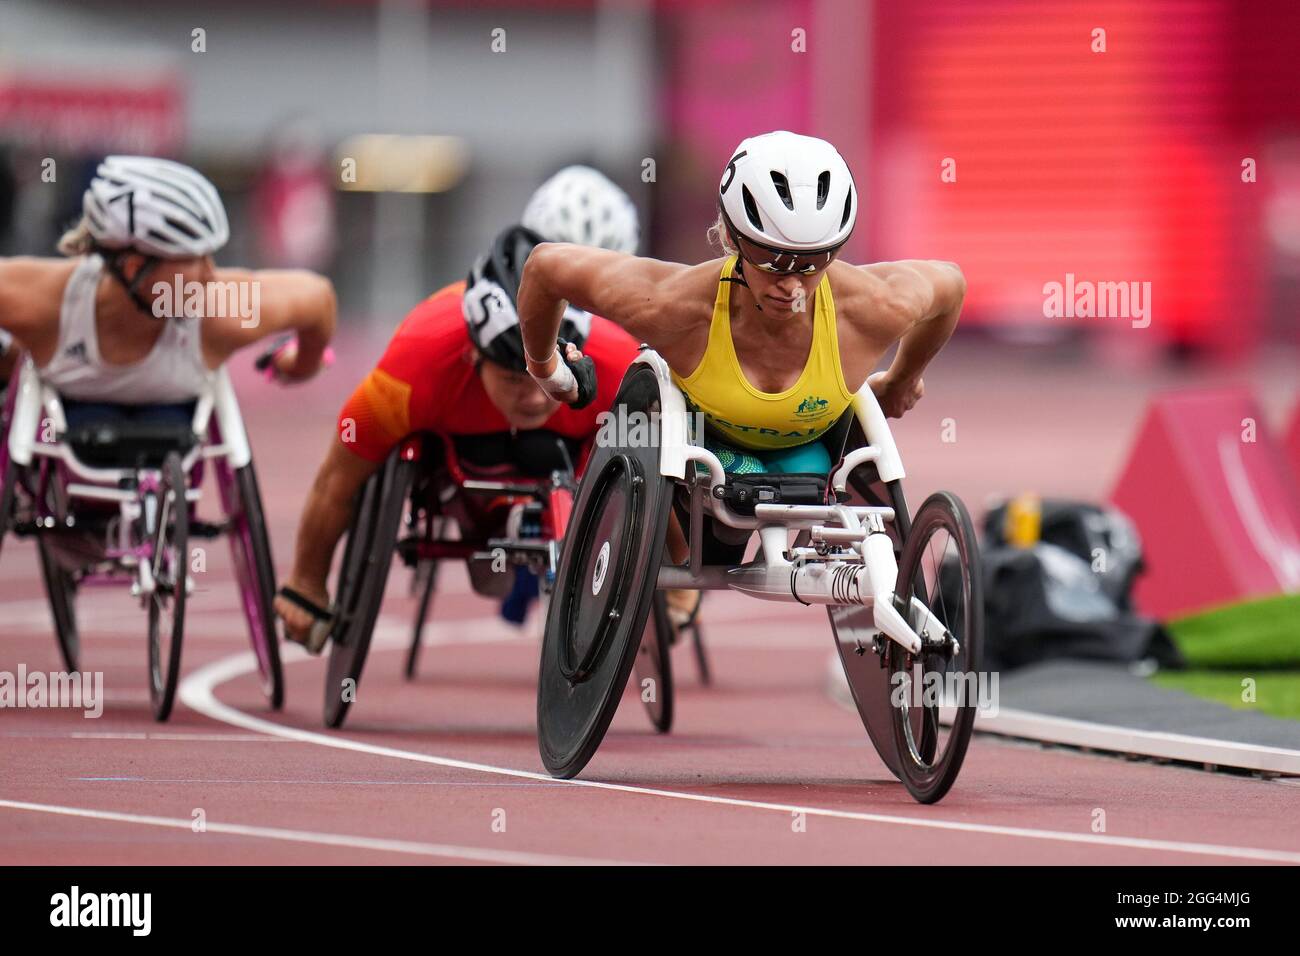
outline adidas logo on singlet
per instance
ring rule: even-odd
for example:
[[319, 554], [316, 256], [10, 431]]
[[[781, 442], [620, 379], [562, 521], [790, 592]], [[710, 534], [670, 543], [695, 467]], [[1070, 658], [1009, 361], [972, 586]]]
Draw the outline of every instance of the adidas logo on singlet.
[[87, 360], [87, 356], [86, 343], [83, 341], [74, 343], [65, 349], [63, 355], [67, 358], [79, 360], [83, 362]]

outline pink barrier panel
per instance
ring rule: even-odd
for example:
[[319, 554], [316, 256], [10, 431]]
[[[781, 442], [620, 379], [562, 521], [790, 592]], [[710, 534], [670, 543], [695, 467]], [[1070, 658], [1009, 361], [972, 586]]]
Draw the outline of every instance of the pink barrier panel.
[[1133, 519], [1142, 536], [1149, 571], [1138, 578], [1134, 597], [1141, 611], [1165, 618], [1216, 604], [1286, 591], [1300, 591], [1300, 492], [1292, 482], [1282, 451], [1267, 431], [1261, 412], [1247, 391], [1179, 392], [1153, 400], [1110, 499]]

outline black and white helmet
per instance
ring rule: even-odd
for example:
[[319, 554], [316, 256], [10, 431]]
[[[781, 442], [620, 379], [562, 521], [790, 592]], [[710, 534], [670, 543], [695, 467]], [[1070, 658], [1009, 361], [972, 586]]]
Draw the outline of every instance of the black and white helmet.
[[837, 249], [851, 236], [856, 220], [858, 203], [852, 175], [846, 163], [834, 146], [825, 140], [784, 131], [776, 131], [744, 139], [737, 147], [723, 174], [719, 189], [719, 204], [727, 224], [735, 237], [763, 248], [802, 256]]
[[[462, 309], [471, 340], [483, 357], [495, 363], [517, 371], [526, 371], [524, 350], [516, 303], [524, 265], [533, 248], [545, 239], [525, 226], [515, 225], [501, 232], [494, 240], [488, 254], [479, 258], [471, 269], [462, 301]], [[563, 316], [559, 337], [581, 347], [590, 333], [592, 315], [569, 305]]]
[[182, 259], [211, 255], [223, 247], [229, 239], [229, 226], [222, 202], [213, 184], [194, 169], [169, 160], [138, 156], [108, 156], [100, 165], [83, 198], [83, 212], [89, 232], [100, 247], [109, 250], [130, 250], [165, 259]]
[[535, 191], [523, 213], [522, 224], [538, 233], [548, 241], [572, 243], [635, 254], [639, 243], [639, 222], [636, 208], [626, 193], [596, 169], [575, 164], [560, 170]]

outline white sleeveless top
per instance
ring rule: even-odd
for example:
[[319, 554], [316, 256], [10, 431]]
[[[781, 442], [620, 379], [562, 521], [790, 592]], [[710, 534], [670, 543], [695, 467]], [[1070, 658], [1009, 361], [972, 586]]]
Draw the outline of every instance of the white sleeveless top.
[[39, 371], [42, 379], [65, 398], [126, 404], [164, 404], [191, 401], [204, 389], [214, 373], [203, 362], [199, 319], [159, 319], [165, 327], [151, 351], [139, 361], [123, 365], [105, 364], [98, 347], [95, 308], [96, 291], [105, 266], [98, 254], [84, 257], [67, 281], [61, 306], [58, 347], [53, 358]]

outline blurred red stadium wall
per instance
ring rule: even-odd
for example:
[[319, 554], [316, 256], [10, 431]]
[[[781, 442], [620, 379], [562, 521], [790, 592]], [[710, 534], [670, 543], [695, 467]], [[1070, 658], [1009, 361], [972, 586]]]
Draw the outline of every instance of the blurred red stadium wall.
[[[1229, 0], [953, 0], [865, 4], [797, 0], [787, 3], [660, 4], [665, 92], [661, 106], [672, 161], [659, 230], [666, 252], [687, 259], [703, 256], [702, 232], [713, 211], [712, 187], [730, 149], [744, 135], [779, 127], [833, 138], [857, 171], [868, 215], [856, 246], [868, 258], [934, 257], [958, 260], [970, 279], [967, 322], [999, 324], [1082, 322], [1103, 333], [1124, 333], [1121, 348], [1184, 344], [1234, 356], [1257, 342], [1265, 330], [1267, 241], [1262, 219], [1270, 172], [1261, 159], [1277, 136], [1300, 129], [1300, 3], [1234, 3]], [[1138, 330], [1126, 319], [1045, 319], [1043, 285], [1069, 275], [1080, 281], [1151, 282], [1153, 324]], [[828, 56], [848, 32], [864, 34], [862, 59]], [[1242, 164], [1248, 156], [1260, 164], [1257, 183], [1243, 183]], [[857, 134], [838, 115], [850, 110], [866, 114]], [[806, 57], [792, 50], [792, 30], [806, 30]], [[945, 157], [955, 161], [956, 182], [940, 180]], [[1095, 29], [1105, 30], [1105, 52], [1093, 52]]]

